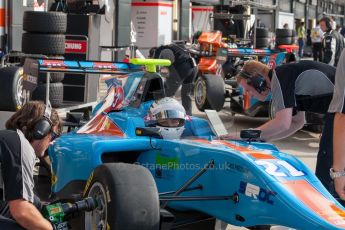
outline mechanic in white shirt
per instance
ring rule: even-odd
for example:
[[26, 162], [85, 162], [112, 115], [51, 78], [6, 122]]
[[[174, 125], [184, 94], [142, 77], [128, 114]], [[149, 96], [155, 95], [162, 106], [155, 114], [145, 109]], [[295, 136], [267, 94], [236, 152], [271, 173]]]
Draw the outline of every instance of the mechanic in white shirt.
[[29, 101], [22, 108], [12, 115], [6, 123], [6, 130], [0, 130], [0, 165], [1, 169], [0, 180], [0, 229], [19, 230], [25, 229], [46, 230], [52, 230], [53, 226], [49, 221], [44, 218], [40, 212], [41, 204], [38, 197], [34, 193], [34, 184], [33, 173], [36, 157], [42, 157], [47, 149], [52, 140], [59, 136], [62, 128], [60, 119], [56, 111], [48, 109], [42, 102], [34, 101]]

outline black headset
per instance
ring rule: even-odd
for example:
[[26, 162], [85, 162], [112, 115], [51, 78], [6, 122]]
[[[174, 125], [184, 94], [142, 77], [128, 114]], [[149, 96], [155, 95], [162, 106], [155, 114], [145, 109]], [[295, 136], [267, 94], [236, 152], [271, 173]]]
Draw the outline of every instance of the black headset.
[[44, 116], [39, 120], [37, 122], [34, 127], [33, 132], [33, 139], [37, 140], [41, 140], [42, 139], [50, 133], [52, 128], [52, 123], [50, 118], [51, 116], [52, 108], [50, 103], [49, 101], [45, 107], [45, 109]]
[[331, 21], [329, 17], [325, 17], [320, 20], [320, 21], [324, 21], [326, 26], [328, 30], [332, 30], [333, 29], [332, 26]]
[[250, 76], [250, 74], [244, 71], [240, 71], [239, 74], [239, 75], [245, 79], [246, 79], [248, 85], [251, 85], [257, 92], [261, 94], [264, 91], [268, 89], [266, 80], [263, 77], [259, 76]]

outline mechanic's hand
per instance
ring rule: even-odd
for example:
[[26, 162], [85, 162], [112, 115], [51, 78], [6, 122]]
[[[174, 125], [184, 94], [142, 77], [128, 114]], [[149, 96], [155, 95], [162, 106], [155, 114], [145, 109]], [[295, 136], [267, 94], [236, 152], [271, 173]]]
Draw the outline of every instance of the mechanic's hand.
[[335, 190], [339, 196], [342, 200], [345, 200], [345, 176], [340, 177], [336, 178], [335, 177], [334, 182]]
[[236, 132], [231, 132], [233, 133], [228, 133], [230, 134], [220, 136], [219, 138], [223, 140], [241, 140], [240, 135], [240, 133]]

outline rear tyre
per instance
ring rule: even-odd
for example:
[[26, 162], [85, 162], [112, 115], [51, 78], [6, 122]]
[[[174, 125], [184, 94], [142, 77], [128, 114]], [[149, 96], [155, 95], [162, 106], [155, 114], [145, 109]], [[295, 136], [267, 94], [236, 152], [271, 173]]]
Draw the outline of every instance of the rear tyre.
[[198, 77], [195, 84], [194, 91], [195, 103], [199, 111], [203, 111], [206, 109], [212, 109], [218, 111], [219, 111], [223, 108], [225, 100], [225, 87], [224, 82], [222, 77], [215, 75], [210, 74], [206, 74]]
[[311, 132], [318, 133], [322, 133], [323, 129], [323, 125], [312, 124], [308, 124], [304, 126], [303, 129]]
[[256, 28], [256, 38], [267, 38], [269, 34], [268, 31], [268, 29], [266, 28]]
[[27, 100], [28, 102], [30, 96], [28, 92], [23, 91], [23, 71], [21, 67], [10, 66], [12, 67], [5, 67], [0, 69], [0, 84], [1, 88], [0, 93], [1, 100], [0, 101], [0, 111], [15, 111], [21, 107]]
[[89, 179], [85, 191], [85, 196], [95, 196], [99, 203], [99, 207], [95, 210], [91, 212], [86, 212], [83, 219], [82, 227], [84, 230], [99, 229], [104, 229], [121, 230], [125, 229], [132, 230], [159, 230], [160, 215], [158, 194], [154, 179], [149, 171], [145, 168], [138, 165], [119, 163], [111, 163], [109, 164], [103, 164], [99, 166], [94, 170]]
[[65, 51], [65, 35], [59, 34], [45, 34], [27, 33], [23, 33], [22, 38], [22, 51], [27, 54], [33, 54], [54, 55], [63, 55]]
[[23, 21], [23, 30], [28, 32], [43, 33], [49, 33], [62, 34], [66, 33], [67, 25], [67, 16], [65, 13], [59, 12], [50, 12], [30, 11], [26, 11], [24, 12]]
[[[64, 78], [64, 73], [52, 73], [54, 72], [50, 73], [50, 82], [53, 83], [61, 82]], [[40, 73], [39, 77], [39, 81], [43, 83], [46, 83], [47, 81], [47, 73]]]
[[[53, 107], [60, 107], [63, 103], [63, 84], [60, 82], [56, 83], [50, 83], [50, 85], [49, 90], [50, 90], [49, 94], [49, 98], [50, 102]], [[46, 97], [46, 90], [47, 84], [39, 84], [32, 94], [32, 98], [33, 100], [37, 100], [44, 101], [45, 103]]]
[[306, 125], [304, 126], [304, 130], [306, 130], [317, 133], [322, 133], [323, 129], [324, 121], [324, 115], [322, 114], [314, 113], [310, 112], [306, 112], [305, 115]]
[[291, 29], [276, 29], [276, 37], [290, 37], [294, 34], [293, 33]]
[[276, 37], [276, 45], [291, 45], [292, 43], [292, 37]]
[[268, 47], [269, 42], [268, 39], [269, 38], [257, 38], [256, 41], [256, 48], [264, 48]]

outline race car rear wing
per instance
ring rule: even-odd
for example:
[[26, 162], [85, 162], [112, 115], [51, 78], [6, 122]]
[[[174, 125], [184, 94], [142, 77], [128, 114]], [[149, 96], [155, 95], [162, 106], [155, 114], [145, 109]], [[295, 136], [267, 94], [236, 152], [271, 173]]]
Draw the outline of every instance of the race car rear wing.
[[[70, 61], [66, 60], [46, 59], [36, 59], [26, 58], [23, 69], [24, 71], [24, 76], [23, 87], [27, 90], [32, 91], [36, 88], [39, 74], [42, 72], [50, 73], [51, 72], [58, 72], [80, 74], [101, 74], [122, 75], [143, 70], [142, 65], [146, 65], [146, 71], [151, 72], [156, 72], [156, 65], [164, 66], [168, 66], [171, 64], [169, 60], [157, 59], [131, 59], [129, 63], [115, 62], [93, 61]], [[47, 73], [47, 79], [49, 76]], [[49, 81], [46, 82], [49, 84]]]

